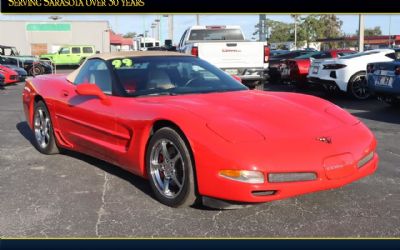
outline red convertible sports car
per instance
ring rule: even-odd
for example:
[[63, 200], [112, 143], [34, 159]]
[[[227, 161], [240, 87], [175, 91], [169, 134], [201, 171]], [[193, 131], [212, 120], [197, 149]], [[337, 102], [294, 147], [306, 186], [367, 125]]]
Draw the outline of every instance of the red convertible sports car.
[[78, 151], [117, 165], [133, 173], [148, 179], [156, 198], [164, 204], [175, 207], [192, 205], [201, 197], [206, 205], [221, 204], [265, 202], [316, 191], [340, 187], [373, 173], [377, 168], [378, 156], [375, 152], [376, 140], [370, 130], [356, 118], [330, 102], [308, 95], [250, 90], [227, 74], [199, 58], [172, 52], [147, 51], [94, 55], [70, 75], [44, 75], [28, 80], [23, 92], [23, 105], [27, 120], [34, 134], [37, 149], [44, 154], [55, 154], [61, 149]]

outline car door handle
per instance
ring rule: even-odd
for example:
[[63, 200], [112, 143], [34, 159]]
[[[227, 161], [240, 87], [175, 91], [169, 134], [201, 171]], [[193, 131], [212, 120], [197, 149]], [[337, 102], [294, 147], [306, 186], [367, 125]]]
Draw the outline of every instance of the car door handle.
[[65, 90], [62, 91], [62, 96], [64, 97], [68, 97], [69, 96], [69, 92]]

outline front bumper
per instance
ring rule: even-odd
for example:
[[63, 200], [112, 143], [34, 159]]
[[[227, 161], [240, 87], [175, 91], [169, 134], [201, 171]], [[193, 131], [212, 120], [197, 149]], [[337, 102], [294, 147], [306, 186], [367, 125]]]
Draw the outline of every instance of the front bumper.
[[260, 203], [283, 199], [304, 194], [325, 190], [338, 188], [372, 174], [376, 171], [378, 164], [378, 156], [375, 152], [373, 159], [361, 168], [357, 168], [356, 164], [350, 167], [351, 173], [342, 178], [333, 179], [329, 179], [327, 175], [324, 171], [317, 173], [318, 177], [316, 180], [310, 181], [289, 182], [281, 183], [270, 183], [266, 182], [259, 185], [242, 183], [226, 180], [220, 177], [218, 181], [218, 188], [225, 191], [225, 195], [213, 198], [222, 199], [222, 203], [217, 203], [217, 206], [210, 205], [215, 207], [220, 206], [223, 208], [230, 208], [228, 204], [232, 204], [234, 207], [245, 205], [245, 203]]
[[19, 81], [19, 76], [17, 75], [11, 75], [7, 77], [6, 77], [4, 81], [4, 84], [10, 84], [15, 83]]
[[[363, 123], [355, 123], [345, 120], [349, 124], [332, 130], [327, 130], [327, 134], [332, 139], [332, 143], [323, 143], [307, 136], [298, 135], [294, 138], [290, 137], [286, 138], [279, 136], [275, 138], [271, 135], [269, 139], [255, 142], [245, 142], [237, 144], [213, 140], [212, 145], [196, 144], [192, 145], [195, 155], [197, 184], [200, 195], [228, 201], [238, 202], [257, 203], [272, 201], [317, 191], [336, 188], [350, 183], [371, 174], [377, 169], [378, 161], [378, 155], [374, 154], [372, 159], [359, 169], [358, 165], [365, 156], [376, 149], [376, 141], [370, 130]], [[247, 170], [263, 172], [264, 182], [257, 184], [252, 184], [229, 179], [220, 175], [220, 171], [224, 169]], [[308, 181], [278, 182], [273, 182], [267, 179], [270, 173], [312, 173], [316, 174], [316, 179]]]

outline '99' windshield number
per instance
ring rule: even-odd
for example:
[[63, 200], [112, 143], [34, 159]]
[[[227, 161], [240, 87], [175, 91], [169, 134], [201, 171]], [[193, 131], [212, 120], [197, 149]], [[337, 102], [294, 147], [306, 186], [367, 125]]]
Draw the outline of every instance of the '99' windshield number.
[[123, 59], [116, 59], [112, 61], [112, 64], [116, 70], [117, 69], [123, 67], [128, 67], [128, 68], [133, 66], [133, 63], [131, 59], [127, 58]]

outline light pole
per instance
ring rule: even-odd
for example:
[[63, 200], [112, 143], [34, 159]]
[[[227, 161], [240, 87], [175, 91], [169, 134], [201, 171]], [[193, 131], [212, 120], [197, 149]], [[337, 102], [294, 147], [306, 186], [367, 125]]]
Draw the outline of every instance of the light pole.
[[157, 36], [157, 39], [156, 40], [160, 41], [160, 19], [158, 18], [156, 20], [155, 18], [155, 23], [157, 30], [157, 34], [156, 32]]
[[173, 15], [169, 14], [167, 15], [163, 15], [163, 17], [168, 17], [168, 34], [167, 39], [170, 39], [172, 42], [173, 38]]
[[152, 38], [156, 39], [155, 31], [156, 25], [157, 27], [156, 23], [152, 23], [151, 27], [152, 31]]
[[393, 47], [392, 46], [391, 37], [391, 15], [389, 15], [389, 48]]
[[359, 17], [359, 32], [358, 36], [359, 34], [358, 42], [359, 48], [359, 52], [363, 52], [364, 48], [364, 15], [360, 14]]
[[291, 15], [291, 16], [294, 20], [294, 46], [296, 50], [297, 48], [297, 20], [299, 16], [300, 15], [294, 14]]
[[196, 14], [196, 25], [200, 25], [200, 15], [198, 14]]
[[266, 15], [264, 14], [260, 14], [259, 17], [259, 41], [266, 41]]

